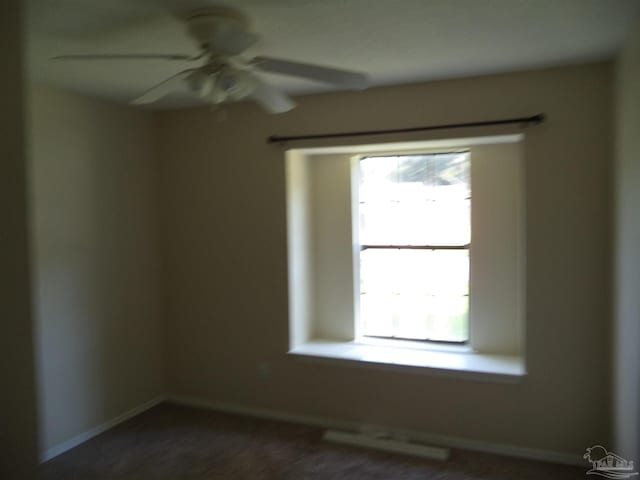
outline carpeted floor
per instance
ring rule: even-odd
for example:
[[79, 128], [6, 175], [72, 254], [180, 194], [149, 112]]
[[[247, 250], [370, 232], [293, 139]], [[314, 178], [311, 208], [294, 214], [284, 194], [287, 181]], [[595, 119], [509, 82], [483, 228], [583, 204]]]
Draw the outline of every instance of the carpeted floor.
[[443, 462], [419, 459], [324, 443], [321, 439], [322, 429], [163, 404], [132, 419], [41, 466], [41, 480], [157, 480], [225, 479], [234, 480], [328, 480], [351, 479], [386, 480], [448, 480], [585, 479], [585, 469], [452, 449], [450, 460]]

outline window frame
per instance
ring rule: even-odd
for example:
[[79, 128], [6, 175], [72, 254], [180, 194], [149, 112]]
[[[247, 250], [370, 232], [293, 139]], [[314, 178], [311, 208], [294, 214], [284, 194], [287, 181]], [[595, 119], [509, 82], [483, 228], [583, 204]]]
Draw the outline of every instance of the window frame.
[[[468, 243], [460, 245], [447, 244], [437, 245], [391, 244], [384, 245], [380, 244], [363, 244], [359, 242], [360, 192], [360, 165], [362, 160], [380, 157], [395, 157], [424, 156], [450, 154], [469, 154], [469, 177], [471, 173], [471, 148], [458, 149], [445, 148], [443, 149], [430, 149], [406, 150], [370, 153], [356, 155], [351, 161], [352, 193], [353, 198], [352, 209], [353, 233], [359, 248], [354, 251], [354, 274], [356, 278], [354, 292], [354, 304], [356, 308], [355, 316], [357, 324], [355, 329], [358, 334], [355, 339], [365, 342], [369, 339], [374, 339], [405, 344], [415, 343], [434, 346], [442, 345], [461, 346], [470, 346], [471, 316], [468, 310], [466, 322], [467, 326], [467, 332], [466, 339], [460, 341], [448, 340], [408, 338], [393, 336], [368, 335], [364, 333], [364, 322], [360, 314], [360, 300], [362, 293], [360, 286], [360, 252], [369, 249], [392, 250], [467, 250], [469, 254], [469, 269], [468, 276], [470, 281], [471, 245], [471, 238]], [[470, 291], [466, 294], [468, 309], [470, 306]], [[471, 226], [471, 211], [469, 217], [469, 226]], [[469, 189], [471, 189], [471, 179], [469, 179]], [[472, 195], [470, 194], [470, 206], [472, 203]]]
[[[285, 156], [287, 187], [287, 222], [289, 286], [289, 354], [301, 359], [316, 359], [369, 365], [373, 368], [416, 368], [428, 374], [502, 380], [526, 375], [524, 342], [526, 285], [525, 280], [526, 263], [524, 184], [524, 134], [515, 134], [436, 140], [419, 140], [397, 144], [326, 146], [287, 149]], [[488, 172], [500, 172], [494, 180], [481, 185], [479, 200], [475, 197], [472, 212], [473, 243], [476, 241], [476, 202], [481, 200], [484, 210], [480, 226], [485, 235], [483, 245], [472, 244], [470, 250], [490, 250], [482, 265], [470, 266], [470, 327], [468, 345], [453, 345], [415, 340], [382, 339], [361, 336], [359, 312], [359, 268], [352, 264], [359, 256], [358, 223], [351, 217], [357, 210], [357, 175], [352, 174], [361, 157], [434, 152], [470, 151], [480, 158], [486, 183]], [[494, 259], [508, 259], [508, 282], [478, 281], [472, 269], [484, 276], [488, 270], [495, 276]], [[494, 190], [502, 190], [506, 179], [513, 184], [510, 201], [496, 204]], [[499, 242], [492, 241], [496, 228], [511, 234], [511, 248], [504, 254], [503, 236]], [[481, 321], [473, 301], [474, 285], [485, 295]], [[504, 214], [514, 216], [506, 225], [494, 222]], [[323, 284], [317, 284], [316, 269], [320, 267]], [[497, 268], [505, 274], [503, 261]], [[497, 299], [498, 309], [492, 304], [490, 299]], [[504, 303], [505, 294], [514, 301]]]

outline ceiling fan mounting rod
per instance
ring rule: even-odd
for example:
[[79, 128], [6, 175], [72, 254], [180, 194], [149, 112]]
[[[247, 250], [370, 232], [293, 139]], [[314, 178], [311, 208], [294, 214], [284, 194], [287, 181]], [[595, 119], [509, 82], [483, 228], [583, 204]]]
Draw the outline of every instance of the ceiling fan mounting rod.
[[206, 19], [210, 21], [213, 19], [224, 20], [229, 20], [239, 23], [244, 29], [249, 28], [250, 24], [248, 17], [238, 10], [232, 7], [217, 6], [213, 6], [186, 11], [181, 17], [187, 22], [194, 20]]

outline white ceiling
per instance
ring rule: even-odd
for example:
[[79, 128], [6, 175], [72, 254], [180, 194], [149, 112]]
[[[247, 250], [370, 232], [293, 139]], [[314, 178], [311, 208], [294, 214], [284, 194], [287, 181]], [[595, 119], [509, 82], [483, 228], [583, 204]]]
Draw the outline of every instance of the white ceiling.
[[[196, 49], [172, 14], [179, 10], [210, 5], [227, 5], [239, 8], [251, 18], [253, 30], [261, 36], [260, 42], [245, 53], [248, 58], [259, 54], [364, 71], [371, 74], [375, 86], [512, 71], [610, 58], [615, 54], [634, 17], [640, 13], [640, 0], [156, 0], [29, 0], [28, 45], [30, 74], [37, 81], [121, 102], [128, 102], [156, 83], [184, 68], [181, 62], [152, 61], [64, 62], [49, 60], [54, 55], [77, 53], [193, 53]], [[268, 76], [270, 82], [291, 93], [309, 93], [328, 90], [325, 86], [280, 76]], [[176, 95], [159, 104], [160, 108], [193, 104], [187, 95]]]

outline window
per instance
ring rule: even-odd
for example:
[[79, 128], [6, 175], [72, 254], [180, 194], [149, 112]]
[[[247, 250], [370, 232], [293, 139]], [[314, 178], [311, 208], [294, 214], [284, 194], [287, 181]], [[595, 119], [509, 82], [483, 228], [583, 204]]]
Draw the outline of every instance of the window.
[[290, 354], [334, 358], [365, 362], [424, 367], [431, 369], [513, 377], [524, 375], [524, 195], [522, 134], [388, 145], [334, 147], [290, 150], [286, 153], [289, 290]]
[[363, 157], [359, 162], [358, 214], [360, 251], [359, 258], [360, 293], [359, 302], [361, 328], [363, 336], [457, 343], [467, 343], [469, 336], [469, 252], [471, 235], [470, 228], [470, 161], [468, 152]]

